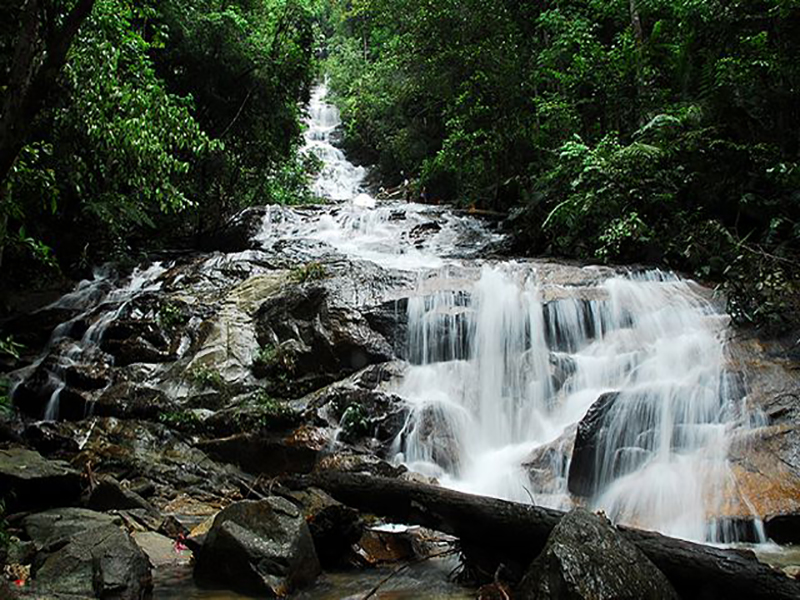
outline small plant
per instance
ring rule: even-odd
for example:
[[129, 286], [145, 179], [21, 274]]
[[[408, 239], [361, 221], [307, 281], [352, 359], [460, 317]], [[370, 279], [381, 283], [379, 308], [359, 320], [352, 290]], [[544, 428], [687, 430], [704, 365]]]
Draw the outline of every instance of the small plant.
[[[284, 426], [288, 424], [296, 424], [300, 419], [300, 414], [289, 406], [285, 401], [272, 397], [266, 390], [260, 389], [251, 396], [251, 405], [257, 409], [257, 414], [253, 416], [256, 425], [268, 428], [275, 426]], [[243, 417], [247, 413], [242, 413], [239, 420]]]
[[170, 411], [159, 413], [159, 421], [169, 427], [184, 431], [196, 431], [201, 423], [201, 419], [193, 412], [184, 410]]
[[173, 330], [184, 325], [188, 322], [189, 318], [181, 304], [174, 302], [167, 301], [161, 305], [157, 318], [160, 325], [167, 330]]
[[260, 348], [254, 359], [254, 365], [272, 370], [280, 369], [286, 372], [293, 372], [296, 366], [294, 354], [287, 348], [275, 345], [269, 345]]
[[324, 279], [328, 276], [327, 270], [325, 268], [319, 261], [311, 261], [304, 265], [293, 268], [290, 274], [290, 278], [297, 283], [302, 283]]
[[369, 422], [367, 413], [363, 406], [358, 403], [352, 403], [347, 408], [342, 415], [340, 421], [340, 425], [345, 438], [352, 439], [360, 437], [369, 433]]
[[19, 360], [21, 351], [24, 349], [24, 345], [15, 341], [12, 336], [7, 336], [0, 339], [0, 355], [6, 355]]
[[225, 389], [225, 381], [219, 371], [208, 366], [204, 365], [197, 365], [190, 370], [188, 374], [189, 381], [202, 388], [209, 387], [219, 391]]

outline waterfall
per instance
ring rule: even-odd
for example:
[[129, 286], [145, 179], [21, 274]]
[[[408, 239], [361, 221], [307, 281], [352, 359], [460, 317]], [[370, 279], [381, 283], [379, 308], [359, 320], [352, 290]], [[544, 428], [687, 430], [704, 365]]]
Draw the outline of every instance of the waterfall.
[[[725, 541], [713, 523], [728, 472], [727, 451], [731, 430], [737, 426], [743, 395], [725, 370], [725, 339], [727, 320], [690, 282], [659, 272], [605, 278], [590, 286], [572, 287], [542, 284], [535, 269], [509, 264], [484, 267], [472, 290], [444, 290], [410, 299], [408, 306], [408, 357], [413, 366], [395, 390], [412, 405], [411, 415], [394, 445], [398, 460], [457, 489], [568, 509], [575, 501], [571, 490], [583, 491], [590, 506], [608, 514], [612, 519], [690, 539]], [[570, 470], [568, 437], [590, 409], [600, 415], [592, 451]], [[533, 456], [546, 456], [551, 474], [545, 486], [532, 479], [524, 464]], [[574, 482], [588, 479], [583, 488]]]

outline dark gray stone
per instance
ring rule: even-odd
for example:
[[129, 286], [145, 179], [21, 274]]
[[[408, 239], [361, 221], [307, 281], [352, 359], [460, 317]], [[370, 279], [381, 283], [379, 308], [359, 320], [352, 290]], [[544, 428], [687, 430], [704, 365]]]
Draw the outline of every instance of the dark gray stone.
[[118, 509], [143, 509], [153, 513], [155, 509], [145, 500], [135, 492], [128, 489], [123, 488], [117, 480], [109, 476], [106, 476], [101, 478], [90, 494], [88, 502], [89, 508], [100, 511], [106, 511]]
[[308, 526], [300, 510], [285, 498], [272, 497], [259, 501], [245, 501], [232, 504], [218, 514], [197, 558], [194, 573], [199, 583], [207, 585], [222, 585], [231, 589], [264, 597], [281, 597], [313, 581], [320, 571], [320, 565]]
[[0, 495], [5, 497], [6, 509], [9, 513], [19, 511], [69, 505], [78, 502], [81, 493], [80, 474], [63, 461], [45, 459], [38, 452], [22, 448], [0, 449]]
[[40, 595], [52, 594], [57, 597], [100, 598], [118, 600], [142, 600], [149, 597], [152, 591], [152, 578], [149, 560], [127, 533], [121, 529], [116, 518], [84, 509], [73, 508], [50, 511], [29, 516], [23, 521], [26, 530], [38, 549], [32, 568], [33, 589]]
[[520, 600], [677, 600], [678, 596], [668, 580], [636, 546], [621, 537], [606, 518], [596, 515], [584, 509], [578, 508], [564, 516], [552, 532], [543, 551], [531, 564], [514, 597]]

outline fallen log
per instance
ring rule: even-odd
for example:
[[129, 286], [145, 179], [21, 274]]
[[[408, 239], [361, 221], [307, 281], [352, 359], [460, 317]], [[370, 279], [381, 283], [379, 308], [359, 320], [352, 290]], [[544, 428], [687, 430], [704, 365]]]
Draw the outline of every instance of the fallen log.
[[[361, 474], [325, 473], [289, 478], [283, 482], [290, 487], [319, 487], [344, 504], [401, 522], [420, 525], [456, 536], [460, 539], [465, 556], [470, 562], [475, 561], [490, 574], [501, 563], [519, 578], [531, 561], [541, 552], [552, 529], [564, 514], [560, 511], [463, 493], [431, 485]], [[722, 549], [676, 539], [651, 532], [621, 526], [617, 528], [626, 539], [636, 544], [667, 577], [684, 599], [740, 598], [772, 600], [800, 598], [800, 582], [759, 562], [751, 551]]]

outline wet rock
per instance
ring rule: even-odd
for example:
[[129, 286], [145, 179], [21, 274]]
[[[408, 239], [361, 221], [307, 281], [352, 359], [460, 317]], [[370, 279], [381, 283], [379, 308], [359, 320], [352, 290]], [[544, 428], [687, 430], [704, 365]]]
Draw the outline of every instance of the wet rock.
[[155, 532], [146, 531], [132, 533], [132, 538], [147, 556], [151, 564], [157, 568], [162, 568], [166, 566], [188, 565], [191, 560], [192, 553], [188, 549], [177, 546], [174, 540]]
[[45, 459], [37, 452], [22, 448], [0, 449], [0, 488], [5, 498], [7, 512], [68, 505], [78, 502], [81, 491], [80, 474], [63, 461]]
[[612, 525], [604, 518], [579, 508], [566, 515], [553, 530], [542, 553], [531, 564], [514, 597], [523, 600], [613, 600], [677, 600], [677, 594], [668, 580], [635, 545], [619, 536]]
[[26, 531], [36, 545], [38, 550], [32, 569], [33, 588], [38, 593], [53, 594], [57, 596], [104, 598], [124, 600], [141, 600], [148, 597], [152, 589], [152, 579], [149, 560], [113, 517], [92, 511], [77, 509], [65, 509], [45, 512], [29, 516], [24, 521]]
[[567, 476], [567, 469], [574, 444], [575, 436], [575, 426], [567, 428], [564, 433], [551, 443], [537, 447], [531, 453], [524, 461], [522, 466], [526, 471], [534, 489], [540, 494], [559, 493], [563, 488], [563, 483]]
[[377, 476], [388, 477], [399, 477], [408, 470], [404, 465], [393, 465], [372, 454], [359, 454], [344, 452], [338, 452], [322, 457], [316, 466], [315, 471], [319, 472], [332, 471], [338, 471], [350, 473], [366, 473]]
[[764, 522], [765, 533], [769, 539], [779, 544], [796, 544], [800, 543], [800, 513], [796, 514], [790, 514], [774, 515], [767, 518]]
[[310, 488], [303, 491], [295, 491], [290, 494], [291, 499], [299, 503], [303, 514], [309, 526], [317, 554], [323, 567], [342, 566], [349, 556], [351, 545], [357, 542], [361, 538], [363, 531], [363, 525], [358, 511], [342, 504], [332, 498], [324, 492], [315, 488]]
[[429, 404], [413, 412], [401, 435], [403, 447], [405, 446], [407, 437], [414, 437], [421, 444], [428, 448], [430, 453], [429, 460], [450, 473], [458, 473], [462, 454], [458, 433], [455, 429], [456, 425], [449, 417], [448, 413], [440, 406], [435, 404]]
[[373, 389], [334, 384], [313, 398], [313, 406], [317, 408], [326, 407], [328, 416], [335, 421], [330, 424], [343, 427], [339, 439], [351, 443], [362, 438], [371, 437], [381, 442], [390, 442], [401, 432], [407, 420], [408, 408], [405, 402], [398, 396]]
[[239, 434], [224, 438], [199, 442], [198, 447], [213, 458], [228, 463], [237, 465], [248, 472], [262, 475], [271, 476], [287, 473], [309, 473], [315, 468], [321, 454], [328, 444], [328, 439], [324, 432], [312, 427], [304, 426], [287, 433], [264, 432]]
[[410, 239], [414, 240], [417, 245], [420, 245], [426, 237], [441, 231], [442, 227], [437, 221], [430, 221], [418, 225], [412, 228], [408, 234]]
[[155, 511], [149, 503], [136, 493], [128, 489], [123, 488], [119, 482], [112, 477], [106, 476], [99, 480], [90, 494], [88, 501], [89, 508], [99, 511], [107, 511], [117, 509], [143, 509], [150, 512]]
[[92, 415], [104, 417], [115, 417], [123, 419], [144, 419], [157, 420], [160, 414], [172, 410], [174, 405], [163, 392], [154, 388], [126, 381], [114, 385], [104, 392], [99, 397], [92, 405]]
[[216, 250], [224, 252], [238, 252], [258, 247], [258, 243], [253, 239], [262, 226], [267, 207], [252, 207], [244, 210], [237, 214], [217, 230], [203, 236], [200, 242], [202, 250]]
[[599, 484], [598, 459], [599, 445], [605, 429], [605, 419], [619, 398], [619, 392], [610, 392], [601, 395], [592, 405], [578, 425], [568, 478], [568, 488], [570, 492], [579, 496], [590, 496], [596, 492]]
[[405, 534], [405, 529], [400, 532], [382, 531], [371, 528], [364, 531], [363, 535], [358, 542], [358, 553], [363, 561], [370, 565], [376, 565], [417, 559], [411, 538]]
[[[232, 467], [214, 462], [203, 452], [189, 445], [183, 437], [161, 424], [135, 420], [121, 420], [110, 418], [96, 418], [79, 423], [61, 425], [69, 426], [74, 436], [85, 441], [83, 448], [71, 462], [97, 474], [108, 474], [119, 480], [145, 479], [155, 484], [157, 497], [163, 495], [174, 498], [176, 488], [205, 494], [212, 498], [229, 496], [233, 492], [239, 489], [237, 483], [241, 478], [241, 473]], [[160, 498], [153, 498], [150, 503], [160, 509]]]
[[261, 501], [245, 501], [232, 504], [218, 514], [196, 560], [195, 577], [200, 583], [222, 585], [234, 590], [266, 597], [281, 597], [312, 582], [321, 570], [308, 526], [300, 511], [287, 499], [271, 497]]
[[72, 436], [65, 434], [62, 427], [55, 423], [42, 421], [29, 424], [24, 430], [22, 435], [27, 445], [28, 445], [45, 455], [70, 455], [79, 451], [79, 446], [76, 440]]
[[351, 374], [371, 364], [388, 361], [394, 352], [384, 337], [372, 329], [360, 312], [349, 308], [332, 306], [328, 301], [328, 292], [324, 287], [316, 285], [289, 286], [279, 295], [264, 302], [257, 314], [257, 336], [262, 348], [275, 347], [291, 339], [297, 343], [291, 361], [292, 368], [287, 372], [284, 365], [275, 364], [287, 376], [301, 379], [305, 377], [308, 383], [307, 389], [298, 391], [298, 396]]
[[65, 370], [65, 382], [68, 386], [85, 391], [91, 391], [101, 389], [107, 386], [109, 382], [109, 371], [107, 367], [103, 365], [74, 365]]

